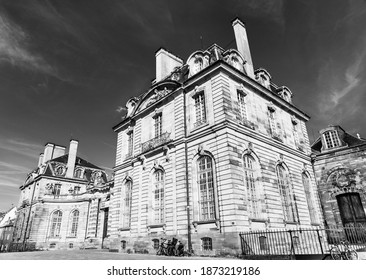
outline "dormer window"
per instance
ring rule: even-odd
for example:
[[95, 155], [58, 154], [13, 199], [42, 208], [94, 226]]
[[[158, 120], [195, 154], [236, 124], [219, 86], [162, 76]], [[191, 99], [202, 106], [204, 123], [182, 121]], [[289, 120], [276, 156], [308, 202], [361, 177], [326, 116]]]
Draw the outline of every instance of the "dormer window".
[[328, 149], [329, 149], [341, 146], [340, 145], [340, 143], [337, 132], [334, 130], [332, 130], [324, 132], [323, 136], [325, 141], [326, 147]]

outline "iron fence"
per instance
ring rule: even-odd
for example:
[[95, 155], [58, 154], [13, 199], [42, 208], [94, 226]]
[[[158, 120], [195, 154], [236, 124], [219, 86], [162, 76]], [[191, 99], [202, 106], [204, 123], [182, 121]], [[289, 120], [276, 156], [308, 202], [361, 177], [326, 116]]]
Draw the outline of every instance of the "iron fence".
[[356, 250], [366, 248], [366, 229], [362, 227], [332, 227], [328, 228], [303, 228], [287, 230], [283, 229], [263, 230], [240, 233], [241, 247], [243, 255], [260, 255], [264, 256], [275, 255], [323, 255], [328, 254], [333, 245], [338, 243], [342, 240], [347, 240], [352, 248]]

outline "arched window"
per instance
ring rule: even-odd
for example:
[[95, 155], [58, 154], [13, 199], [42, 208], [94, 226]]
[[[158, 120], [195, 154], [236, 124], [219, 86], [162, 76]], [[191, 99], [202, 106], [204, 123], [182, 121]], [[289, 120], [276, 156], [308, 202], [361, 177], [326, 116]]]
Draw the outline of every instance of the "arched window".
[[164, 189], [165, 181], [164, 183], [165, 178], [164, 173], [162, 170], [158, 170], [154, 172], [153, 176], [154, 184], [153, 182], [154, 187], [153, 191], [154, 195], [154, 223], [161, 224], [159, 223], [164, 223]]
[[312, 223], [316, 223], [317, 221], [313, 198], [311, 192], [310, 178], [309, 177], [304, 171], [302, 174], [302, 182], [304, 187], [305, 193], [306, 198], [308, 206], [310, 216], [310, 220]]
[[54, 212], [51, 217], [51, 226], [50, 237], [59, 237], [60, 235], [61, 226], [62, 216], [62, 212], [59, 210], [58, 210]]
[[71, 230], [70, 234], [72, 237], [76, 237], [77, 235], [78, 224], [79, 218], [79, 212], [78, 210], [74, 210], [71, 215], [70, 220], [71, 218]]
[[340, 146], [340, 144], [337, 132], [334, 130], [329, 130], [331, 131], [327, 131], [323, 133], [326, 146], [328, 149], [333, 148]]
[[199, 189], [200, 221], [215, 220], [216, 217], [215, 212], [215, 202], [214, 189], [213, 172], [212, 159], [208, 156], [203, 156], [198, 159], [198, 181]]
[[276, 170], [278, 181], [279, 191], [281, 199], [281, 201], [284, 213], [284, 217], [285, 221], [296, 222], [297, 222], [297, 211], [291, 186], [288, 172], [287, 171], [283, 165], [277, 165]]
[[208, 237], [204, 237], [201, 239], [202, 245], [202, 250], [206, 251], [207, 250], [212, 250], [212, 239]]
[[153, 241], [153, 248], [156, 250], [158, 250], [160, 245], [159, 240], [160, 239], [155, 239], [151, 240]]
[[245, 155], [243, 156], [244, 178], [244, 182], [247, 192], [248, 207], [248, 211], [249, 217], [256, 218], [260, 218], [261, 214], [260, 200], [260, 196], [256, 180], [255, 171], [256, 173], [255, 166], [255, 161], [253, 157], [249, 155]]
[[125, 201], [123, 217], [123, 227], [127, 228], [130, 227], [131, 219], [132, 200], [132, 182], [131, 180], [127, 180], [125, 184]]
[[260, 250], [268, 250], [268, 245], [266, 236], [259, 236], [259, 244]]
[[74, 177], [77, 178], [82, 178], [82, 169], [78, 168], [80, 169], [76, 169], [75, 172]]

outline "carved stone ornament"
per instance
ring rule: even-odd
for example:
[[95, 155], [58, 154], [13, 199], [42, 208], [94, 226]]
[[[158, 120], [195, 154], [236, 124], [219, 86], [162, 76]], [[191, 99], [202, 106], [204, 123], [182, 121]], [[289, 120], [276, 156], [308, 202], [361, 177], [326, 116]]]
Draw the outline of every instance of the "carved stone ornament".
[[199, 155], [203, 155], [204, 153], [204, 148], [203, 144], [199, 144], [198, 147], [197, 152]]
[[142, 155], [143, 156], [141, 156], [137, 159], [141, 162], [143, 169], [144, 171], [146, 167], [146, 165], [145, 167], [146, 157]]
[[291, 120], [294, 125], [297, 125], [298, 123], [298, 121], [295, 116], [291, 116]]
[[276, 109], [273, 103], [274, 102], [271, 102], [267, 104], [268, 110], [272, 112], [274, 112]]
[[159, 161], [158, 160], [154, 160], [154, 166], [153, 167], [155, 170], [159, 168]]
[[247, 150], [248, 152], [246, 153], [251, 154], [253, 151], [253, 144], [254, 143], [250, 142], [249, 141]]
[[171, 92], [173, 91], [169, 89], [168, 90], [165, 86], [163, 90], [154, 89], [154, 93], [147, 102], [146, 104], [146, 108], [147, 107], [161, 99], [165, 96]]
[[166, 162], [169, 162], [170, 160], [170, 154], [169, 156], [170, 151], [169, 147], [166, 145], [162, 147], [164, 148], [163, 149], [165, 157]]
[[247, 94], [246, 90], [243, 84], [240, 84], [239, 89], [242, 93], [242, 95], [243, 93], [245, 97]]
[[279, 164], [283, 164], [284, 162], [284, 155], [283, 154], [279, 154], [279, 158], [278, 162]]

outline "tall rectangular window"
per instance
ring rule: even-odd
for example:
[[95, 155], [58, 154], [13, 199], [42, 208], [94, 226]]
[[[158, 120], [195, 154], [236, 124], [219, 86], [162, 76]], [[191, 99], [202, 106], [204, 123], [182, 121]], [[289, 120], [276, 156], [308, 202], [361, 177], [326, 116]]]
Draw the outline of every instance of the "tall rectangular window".
[[283, 209], [284, 213], [284, 219], [287, 221], [293, 222], [297, 222], [298, 215], [294, 197], [292, 191], [290, 181], [288, 177], [288, 174], [285, 168], [281, 165], [277, 165], [276, 169], [279, 187], [279, 190]]
[[255, 163], [253, 158], [252, 157], [248, 155], [244, 155], [243, 159], [244, 165], [244, 182], [247, 190], [248, 202], [248, 208], [249, 216], [252, 218], [260, 218], [261, 209], [260, 204], [260, 199], [256, 185], [255, 175], [255, 171], [254, 167]]
[[127, 228], [130, 227], [131, 223], [131, 219], [132, 201], [132, 181], [128, 180], [125, 184], [125, 203], [123, 221], [123, 227]]
[[205, 99], [204, 92], [202, 91], [194, 96], [195, 110], [195, 116], [196, 118], [195, 127], [200, 125], [206, 122], [206, 118]]
[[243, 91], [237, 90], [237, 94], [239, 109], [240, 117], [242, 121], [248, 120], [247, 119], [247, 112], [246, 108], [245, 95]]
[[202, 156], [198, 161], [198, 178], [200, 197], [199, 196], [200, 210], [200, 220], [206, 221], [207, 220], [215, 220], [215, 210], [214, 187], [213, 176], [212, 159], [208, 156]]
[[79, 218], [79, 212], [80, 211], [76, 210], [75, 211], [74, 210], [72, 214], [71, 229], [71, 236], [76, 237], [77, 235], [78, 224]]
[[310, 180], [309, 176], [305, 173], [302, 173], [302, 180], [305, 192], [305, 194], [308, 206], [310, 216], [310, 220], [312, 223], [316, 223], [317, 222], [316, 213], [313, 200], [311, 193], [311, 189]]
[[277, 133], [275, 117], [275, 111], [271, 110], [268, 111], [269, 122], [270, 132], [272, 136], [276, 135]]
[[156, 115], [154, 119], [155, 121], [154, 125], [155, 131], [155, 138], [157, 138], [161, 137], [162, 133], [162, 114], [157, 114], [159, 115]]
[[164, 223], [164, 203], [164, 173], [162, 170], [158, 170], [154, 172], [154, 222], [158, 224], [163, 223]]
[[132, 156], [133, 150], [133, 131], [132, 131], [128, 133], [128, 151], [127, 155], [130, 156]]
[[299, 144], [299, 140], [298, 125], [294, 123], [293, 124], [293, 132], [295, 144], [296, 147], [298, 147], [300, 143]]

